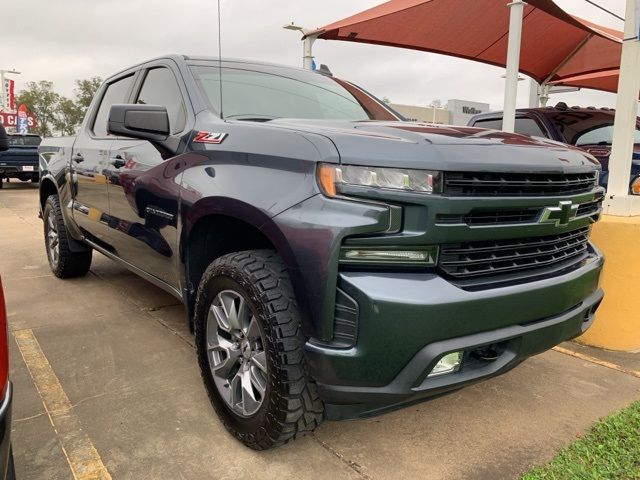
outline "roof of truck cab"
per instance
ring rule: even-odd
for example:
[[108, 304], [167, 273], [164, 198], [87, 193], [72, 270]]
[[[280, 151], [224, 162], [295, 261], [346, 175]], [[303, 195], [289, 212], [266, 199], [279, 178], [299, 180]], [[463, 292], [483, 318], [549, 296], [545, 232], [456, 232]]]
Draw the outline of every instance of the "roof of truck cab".
[[[179, 64], [186, 62], [193, 61], [218, 62], [220, 57], [197, 55], [175, 54], [167, 54], [142, 61], [115, 72], [106, 79], [108, 79], [149, 63], [160, 60], [172, 60]], [[268, 62], [245, 59], [222, 57], [222, 63], [236, 63], [250, 65], [282, 68], [307, 72], [309, 71], [299, 67]]]

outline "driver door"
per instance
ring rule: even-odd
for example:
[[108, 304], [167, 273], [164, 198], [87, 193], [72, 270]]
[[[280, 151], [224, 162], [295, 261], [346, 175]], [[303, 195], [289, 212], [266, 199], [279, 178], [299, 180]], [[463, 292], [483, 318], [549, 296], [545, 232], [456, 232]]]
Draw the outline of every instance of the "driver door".
[[[110, 216], [112, 224], [109, 241], [120, 258], [174, 287], [178, 287], [178, 246], [177, 229], [179, 184], [174, 181], [175, 162], [163, 157], [152, 143], [145, 140], [117, 138], [111, 146], [109, 154], [110, 159], [108, 167]], [[181, 135], [186, 127], [186, 104], [178, 75], [166, 64], [153, 64], [142, 72], [143, 79], [137, 90], [132, 103], [165, 106], [168, 112], [171, 133]]]

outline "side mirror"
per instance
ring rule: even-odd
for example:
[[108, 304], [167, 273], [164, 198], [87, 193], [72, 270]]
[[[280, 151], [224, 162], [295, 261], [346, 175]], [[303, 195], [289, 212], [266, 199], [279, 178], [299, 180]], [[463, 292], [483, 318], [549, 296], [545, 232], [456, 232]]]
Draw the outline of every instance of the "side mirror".
[[147, 140], [154, 142], [163, 142], [167, 140], [170, 135], [169, 119], [166, 107], [162, 106], [138, 104], [117, 104], [111, 106], [107, 127], [108, 132], [115, 135]]
[[9, 140], [5, 129], [0, 123], [0, 151], [5, 151], [9, 149]]

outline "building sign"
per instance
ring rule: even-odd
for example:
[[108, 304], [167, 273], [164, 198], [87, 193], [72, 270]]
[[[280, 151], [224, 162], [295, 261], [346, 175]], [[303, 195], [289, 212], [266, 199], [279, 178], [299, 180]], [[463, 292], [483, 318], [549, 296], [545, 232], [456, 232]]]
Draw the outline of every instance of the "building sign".
[[454, 125], [466, 125], [472, 116], [482, 113], [490, 111], [490, 105], [486, 103], [457, 99], [450, 99], [448, 102], [448, 108], [451, 112], [451, 123]]
[[2, 91], [4, 96], [1, 103], [5, 110], [11, 111], [15, 111], [15, 96], [14, 92], [15, 84], [14, 80], [9, 79], [5, 79], [4, 84]]
[[16, 132], [19, 134], [24, 134], [28, 133], [28, 119], [27, 108], [25, 104], [21, 104], [18, 109], [17, 115]]
[[463, 106], [462, 108], [462, 112], [465, 114], [474, 115], [478, 114], [483, 113], [482, 110], [478, 109], [474, 107], [467, 106]]
[[[0, 112], [0, 121], [4, 127], [8, 127], [9, 128], [13, 127], [17, 127], [18, 119], [18, 114], [14, 113]], [[27, 127], [32, 130], [36, 125], [36, 120], [34, 116], [27, 114]]]

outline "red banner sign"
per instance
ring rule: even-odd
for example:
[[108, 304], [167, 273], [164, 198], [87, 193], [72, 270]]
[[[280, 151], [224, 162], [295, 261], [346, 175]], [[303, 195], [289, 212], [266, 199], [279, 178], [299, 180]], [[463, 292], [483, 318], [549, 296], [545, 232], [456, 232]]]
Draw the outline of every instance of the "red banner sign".
[[6, 96], [4, 100], [4, 105], [6, 106], [6, 110], [11, 111], [15, 111], [15, 95], [14, 90], [15, 84], [14, 80], [9, 79], [5, 79], [4, 92]]
[[[17, 123], [18, 113], [12, 113], [0, 112], [0, 121], [4, 127], [16, 127]], [[27, 124], [30, 130], [36, 126], [36, 121], [35, 117], [31, 115], [27, 115]]]

